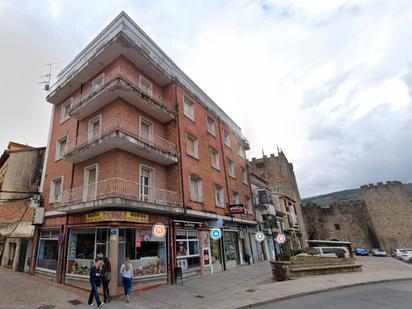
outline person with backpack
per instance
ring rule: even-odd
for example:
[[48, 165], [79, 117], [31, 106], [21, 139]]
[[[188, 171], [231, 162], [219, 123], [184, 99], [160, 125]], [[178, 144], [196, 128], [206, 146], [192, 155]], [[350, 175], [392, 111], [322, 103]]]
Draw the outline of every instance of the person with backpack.
[[131, 263], [130, 262], [129, 258], [126, 258], [124, 262], [121, 266], [120, 272], [122, 276], [122, 280], [124, 291], [125, 298], [126, 302], [130, 302], [130, 297], [132, 285], [133, 271], [133, 267]]
[[111, 267], [110, 262], [108, 257], [104, 257], [103, 262], [101, 273], [102, 282], [104, 299], [103, 302], [106, 303], [110, 303], [111, 298], [110, 297], [109, 289], [109, 285], [111, 278]]
[[90, 271], [89, 278], [90, 279], [91, 289], [88, 301], [88, 304], [91, 306], [93, 303], [93, 298], [95, 298], [96, 302], [96, 303], [99, 308], [103, 306], [104, 303], [100, 301], [99, 296], [98, 288], [99, 288], [101, 280], [100, 275], [101, 275], [100, 270], [102, 262], [101, 259], [97, 258], [96, 257], [95, 262]]

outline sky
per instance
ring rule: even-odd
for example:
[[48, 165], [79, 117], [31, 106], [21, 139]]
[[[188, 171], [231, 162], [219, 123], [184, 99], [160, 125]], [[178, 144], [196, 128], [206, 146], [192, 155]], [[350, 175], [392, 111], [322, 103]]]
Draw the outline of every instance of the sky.
[[412, 3], [408, 0], [372, 0], [368, 1], [326, 0], [278, 0], [176, 1], [168, 0], [146, 1], [28, 1], [0, 0], [0, 94], [0, 148], [5, 148], [10, 140], [35, 146], [46, 146], [50, 121], [51, 105], [45, 101], [46, 92], [42, 90], [41, 75], [47, 72], [46, 63], [58, 63], [52, 66], [53, 78], [114, 18], [123, 10], [238, 124], [250, 142], [249, 158], [275, 153], [278, 145], [294, 165], [301, 196], [305, 197], [356, 187], [364, 184], [390, 180], [412, 182]]

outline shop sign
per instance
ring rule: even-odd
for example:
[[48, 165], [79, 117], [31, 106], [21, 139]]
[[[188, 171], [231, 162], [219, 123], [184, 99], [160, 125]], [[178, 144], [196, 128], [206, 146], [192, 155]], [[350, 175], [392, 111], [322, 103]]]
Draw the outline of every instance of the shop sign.
[[260, 242], [264, 241], [265, 237], [264, 233], [260, 232], [257, 232], [255, 236], [256, 241]]
[[245, 213], [245, 209], [244, 204], [233, 204], [229, 205], [229, 210], [230, 214], [243, 214]]
[[174, 221], [174, 225], [176, 226], [189, 227], [195, 228], [196, 227], [201, 227], [203, 226], [203, 222], [199, 222], [185, 221]]
[[126, 211], [100, 211], [87, 214], [85, 218], [86, 223], [90, 223], [108, 221], [121, 221], [141, 223], [149, 223], [149, 215], [134, 212]]
[[152, 233], [153, 237], [158, 238], [164, 238], [164, 237], [166, 234], [166, 227], [165, 225], [161, 223], [158, 223], [154, 225], [152, 229]]
[[210, 234], [212, 239], [217, 240], [221, 238], [222, 234], [222, 232], [220, 228], [212, 228]]
[[118, 237], [117, 238], [118, 232], [117, 230], [110, 230], [110, 240], [115, 241], [116, 241]]

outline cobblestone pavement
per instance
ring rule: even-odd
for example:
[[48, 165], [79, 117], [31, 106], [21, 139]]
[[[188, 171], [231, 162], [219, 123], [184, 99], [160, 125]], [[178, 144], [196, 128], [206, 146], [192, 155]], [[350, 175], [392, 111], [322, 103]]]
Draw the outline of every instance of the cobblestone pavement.
[[[183, 285], [175, 285], [148, 291], [133, 295], [130, 303], [126, 303], [121, 299], [114, 300], [111, 304], [106, 304], [104, 308], [124, 309], [135, 308], [199, 308], [242, 308], [249, 307], [255, 304], [262, 304], [293, 297], [339, 288], [377, 282], [412, 278], [412, 265], [401, 262], [391, 258], [359, 257], [358, 262], [364, 265], [364, 270], [360, 272], [307, 277], [289, 281], [276, 283], [271, 281], [270, 265], [266, 263], [259, 263], [204, 277], [185, 281]], [[74, 308], [81, 309], [90, 308], [87, 304], [87, 292], [54, 283], [47, 279], [14, 272], [0, 267], [0, 308], [9, 309], [70, 309]], [[83, 303], [76, 306], [70, 304], [69, 300], [79, 300]]]

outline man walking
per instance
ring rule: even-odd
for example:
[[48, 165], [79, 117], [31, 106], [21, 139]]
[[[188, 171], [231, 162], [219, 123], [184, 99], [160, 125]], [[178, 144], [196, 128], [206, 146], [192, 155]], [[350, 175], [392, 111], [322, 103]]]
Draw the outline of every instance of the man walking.
[[100, 270], [102, 262], [102, 261], [96, 257], [94, 266], [91, 268], [90, 273], [90, 279], [91, 289], [88, 302], [89, 306], [93, 305], [93, 298], [95, 298], [97, 306], [102, 307], [104, 303], [100, 301], [99, 296], [98, 288], [100, 285], [101, 280], [100, 275]]

